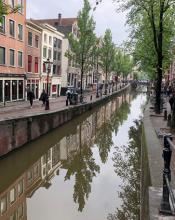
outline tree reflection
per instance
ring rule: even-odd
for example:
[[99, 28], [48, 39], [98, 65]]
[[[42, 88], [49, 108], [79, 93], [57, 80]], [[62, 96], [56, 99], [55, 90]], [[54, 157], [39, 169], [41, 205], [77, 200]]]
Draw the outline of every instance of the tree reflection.
[[135, 121], [135, 126], [130, 127], [129, 135], [130, 141], [128, 146], [123, 146], [123, 150], [119, 150], [119, 148], [116, 148], [117, 151], [115, 152], [113, 160], [114, 162], [115, 172], [116, 172], [118, 176], [120, 176], [123, 181], [123, 183], [121, 186], [121, 191], [119, 194], [119, 199], [120, 197], [123, 203], [119, 209], [118, 207], [114, 214], [109, 214], [108, 219], [109, 220], [129, 220], [127, 219], [134, 220], [139, 219], [140, 209], [140, 165], [141, 143], [141, 125], [140, 121]]
[[113, 144], [112, 137], [112, 128], [110, 123], [106, 122], [105, 122], [99, 130], [97, 130], [95, 141], [95, 143], [99, 149], [99, 153], [102, 163], [105, 163], [106, 162], [108, 157], [108, 153], [110, 152], [110, 149]]
[[82, 211], [85, 205], [85, 200], [88, 199], [89, 195], [91, 191], [91, 184], [94, 176], [96, 176], [96, 173], [100, 171], [100, 168], [95, 162], [91, 148], [88, 146], [81, 146], [80, 144], [80, 148], [76, 155], [69, 161], [65, 162], [63, 162], [63, 166], [67, 169], [67, 172], [65, 177], [65, 181], [70, 179], [71, 176], [75, 176], [74, 192], [73, 195], [74, 202], [79, 204], [78, 211]]
[[127, 120], [128, 115], [130, 112], [130, 104], [126, 101], [124, 102], [123, 102], [120, 108], [116, 111], [111, 120], [112, 125], [113, 129], [113, 131], [114, 129], [116, 136], [118, 131], [119, 125], [120, 127], [123, 123], [123, 122]]

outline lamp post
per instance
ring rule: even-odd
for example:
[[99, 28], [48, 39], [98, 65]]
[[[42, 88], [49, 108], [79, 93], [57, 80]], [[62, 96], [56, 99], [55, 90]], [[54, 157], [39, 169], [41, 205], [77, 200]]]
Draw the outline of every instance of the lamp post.
[[46, 66], [47, 74], [47, 96], [45, 106], [45, 110], [49, 110], [50, 109], [49, 104], [49, 74], [51, 70], [51, 66], [53, 63], [53, 61], [52, 63], [48, 57], [47, 61], [44, 62], [45, 66]]

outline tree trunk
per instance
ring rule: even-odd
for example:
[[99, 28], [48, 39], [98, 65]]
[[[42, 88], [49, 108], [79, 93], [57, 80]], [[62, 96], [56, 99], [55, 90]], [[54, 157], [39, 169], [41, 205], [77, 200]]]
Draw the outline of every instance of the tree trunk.
[[161, 110], [161, 92], [162, 76], [163, 59], [162, 49], [163, 41], [163, 23], [164, 7], [164, 1], [162, 1], [160, 8], [159, 21], [159, 25], [158, 42], [158, 46], [157, 55], [158, 59], [157, 72], [157, 78], [156, 91], [156, 95], [155, 112], [159, 114], [160, 114]]
[[83, 82], [84, 68], [84, 63], [82, 58], [82, 62], [81, 75], [81, 81], [80, 94], [80, 101], [82, 104], [83, 100]]

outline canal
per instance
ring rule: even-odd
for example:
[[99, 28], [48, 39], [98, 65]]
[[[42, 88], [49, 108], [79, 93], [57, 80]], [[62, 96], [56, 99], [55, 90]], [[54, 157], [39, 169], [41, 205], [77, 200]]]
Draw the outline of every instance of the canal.
[[142, 116], [143, 107], [146, 101], [146, 94], [137, 94], [129, 91], [113, 99], [107, 103], [73, 120], [67, 124], [11, 153], [0, 160], [0, 220], [14, 220], [18, 219], [29, 220], [92, 220], [139, 219], [140, 180], [141, 125], [140, 120]]

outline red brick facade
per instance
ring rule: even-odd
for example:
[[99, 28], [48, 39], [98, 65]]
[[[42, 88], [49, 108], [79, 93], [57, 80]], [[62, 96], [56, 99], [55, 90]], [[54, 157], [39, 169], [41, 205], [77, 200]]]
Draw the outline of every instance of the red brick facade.
[[[0, 70], [0, 102], [4, 101], [14, 101], [24, 99], [24, 84], [25, 68], [24, 64], [25, 54], [25, 31], [26, 9], [26, 0], [22, 0], [22, 6], [19, 12], [10, 14], [4, 17], [4, 19], [1, 25], [0, 32]], [[14, 3], [19, 4], [19, 0], [15, 0]]]
[[25, 65], [25, 69], [27, 80], [27, 88], [34, 91], [35, 97], [36, 98], [40, 97], [39, 96], [39, 84], [41, 68], [41, 40], [42, 36], [41, 33], [41, 29], [35, 24], [29, 21], [27, 21], [26, 24], [26, 29], [25, 34], [26, 42], [25, 40], [26, 46]]

